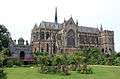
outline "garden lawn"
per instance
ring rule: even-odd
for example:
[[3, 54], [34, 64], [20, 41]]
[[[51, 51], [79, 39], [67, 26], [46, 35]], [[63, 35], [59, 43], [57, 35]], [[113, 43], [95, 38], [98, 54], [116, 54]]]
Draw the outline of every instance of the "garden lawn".
[[97, 65], [93, 65], [95, 66], [91, 66], [93, 70], [93, 74], [80, 74], [74, 71], [71, 72], [71, 75], [67, 76], [65, 76], [58, 74], [42, 74], [38, 72], [38, 68], [23, 67], [13, 68], [5, 68], [5, 70], [7, 73], [8, 79], [120, 79], [120, 66], [109, 66]]

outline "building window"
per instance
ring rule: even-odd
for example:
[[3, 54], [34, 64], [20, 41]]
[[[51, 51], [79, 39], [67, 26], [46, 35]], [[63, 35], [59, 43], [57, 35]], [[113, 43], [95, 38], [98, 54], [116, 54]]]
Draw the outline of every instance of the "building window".
[[109, 49], [110, 53], [112, 50], [110, 47]]
[[44, 50], [45, 49], [41, 48], [41, 52], [44, 52]]
[[73, 30], [69, 30], [67, 34], [67, 47], [75, 47], [75, 34]]
[[35, 51], [33, 52], [36, 52], [36, 48], [34, 49]]
[[54, 42], [53, 47], [53, 53], [56, 53], [56, 46]]
[[47, 52], [49, 52], [49, 44], [47, 42]]
[[46, 38], [47, 40], [50, 36], [49, 32], [46, 32]]
[[102, 52], [104, 52], [104, 48], [102, 48]]
[[44, 32], [41, 32], [40, 35], [40, 39], [44, 39]]

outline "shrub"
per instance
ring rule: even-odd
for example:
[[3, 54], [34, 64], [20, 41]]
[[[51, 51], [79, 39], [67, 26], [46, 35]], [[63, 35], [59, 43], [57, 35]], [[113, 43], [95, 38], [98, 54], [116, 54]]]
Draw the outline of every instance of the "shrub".
[[88, 65], [85, 64], [83, 65], [82, 65], [80, 69], [76, 70], [80, 73], [83, 74], [92, 74], [93, 73], [92, 68], [86, 66]]
[[11, 60], [7, 60], [7, 64], [6, 67], [12, 67], [13, 65], [13, 60], [9, 59]]
[[24, 64], [23, 61], [17, 60], [19, 59], [14, 59], [13, 61], [13, 65], [20, 66], [22, 66]]
[[8, 58], [6, 67], [12, 67], [16, 65], [16, 66], [20, 66], [23, 65], [23, 62], [17, 59], [9, 59]]
[[7, 79], [7, 75], [1, 67], [0, 70], [0, 79]]
[[114, 61], [114, 65], [119, 66], [120, 66], [120, 57], [117, 57]]

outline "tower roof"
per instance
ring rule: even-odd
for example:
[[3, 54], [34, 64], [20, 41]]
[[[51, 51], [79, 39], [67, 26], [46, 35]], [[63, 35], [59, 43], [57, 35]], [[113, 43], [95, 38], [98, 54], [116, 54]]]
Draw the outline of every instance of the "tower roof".
[[17, 40], [22, 41], [23, 41], [25, 40], [21, 37]]

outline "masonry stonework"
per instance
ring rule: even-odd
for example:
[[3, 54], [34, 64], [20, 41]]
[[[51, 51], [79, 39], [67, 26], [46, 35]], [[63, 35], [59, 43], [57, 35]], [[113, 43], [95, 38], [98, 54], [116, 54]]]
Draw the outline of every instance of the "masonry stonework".
[[[57, 13], [55, 13], [55, 22], [50, 22], [42, 21], [40, 24], [40, 25], [35, 24], [34, 28], [32, 29], [31, 38], [31, 42], [32, 50], [33, 52], [38, 51], [45, 52], [49, 52], [49, 54], [60, 52], [73, 52], [78, 50], [82, 50], [82, 49], [90, 47], [91, 48], [100, 48], [100, 50], [104, 53], [109, 53], [113, 51], [114, 51], [114, 32], [109, 30], [103, 30], [102, 26], [102, 24], [100, 29], [91, 27], [81, 26], [78, 25], [78, 21], [74, 22], [73, 18], [71, 17], [67, 20], [66, 21], [65, 19], [63, 23], [58, 23], [57, 18]], [[56, 12], [58, 11], [54, 11]]]

